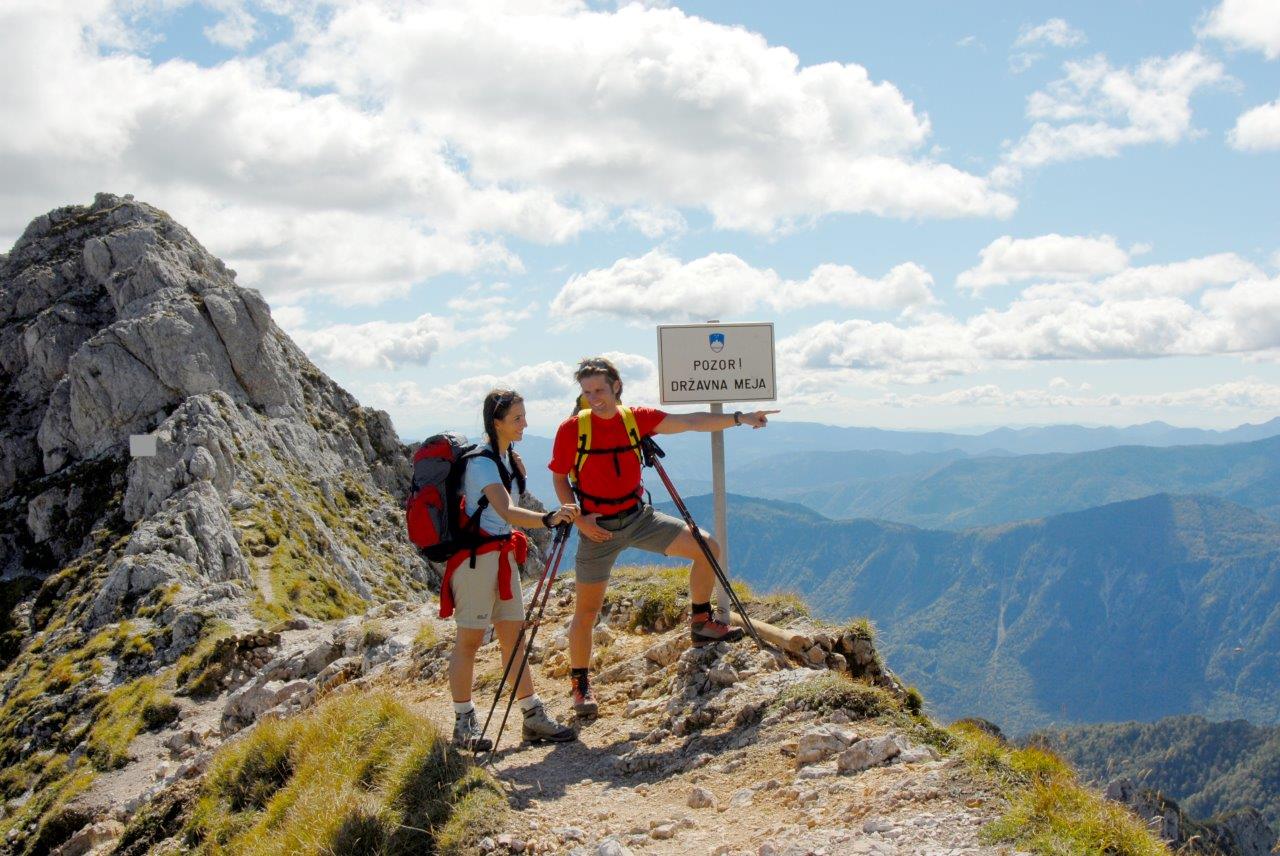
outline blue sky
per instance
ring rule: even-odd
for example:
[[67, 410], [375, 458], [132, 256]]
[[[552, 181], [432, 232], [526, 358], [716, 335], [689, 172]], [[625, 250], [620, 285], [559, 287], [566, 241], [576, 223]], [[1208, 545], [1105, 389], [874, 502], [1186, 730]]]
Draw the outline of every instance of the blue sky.
[[18, 69], [0, 84], [0, 106], [12, 120], [0, 145], [0, 242], [9, 245], [37, 213], [105, 191], [129, 192], [170, 212], [269, 300], [279, 322], [320, 366], [367, 404], [386, 409], [407, 438], [448, 426], [474, 430], [482, 392], [500, 382], [525, 391], [535, 432], [548, 435], [571, 399], [570, 364], [585, 354], [616, 353], [634, 401], [656, 401], [655, 324], [707, 319], [776, 322], [783, 416], [846, 425], [947, 429], [1063, 422], [1126, 424], [1154, 419], [1219, 428], [1280, 413], [1280, 39], [1280, 5], [1262, 0], [1209, 2], [888, 4], [727, 2], [651, 5], [353, 0], [20, 0], [0, 10], [0, 47]]

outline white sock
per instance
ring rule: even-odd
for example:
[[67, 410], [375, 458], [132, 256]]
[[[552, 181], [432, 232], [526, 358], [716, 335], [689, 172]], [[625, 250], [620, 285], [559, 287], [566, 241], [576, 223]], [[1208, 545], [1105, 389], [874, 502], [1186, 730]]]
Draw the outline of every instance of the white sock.
[[542, 701], [536, 692], [528, 697], [519, 700], [523, 712], [527, 712], [542, 704]]
[[468, 700], [464, 702], [452, 702], [456, 717], [474, 710], [474, 706], [472, 700]]

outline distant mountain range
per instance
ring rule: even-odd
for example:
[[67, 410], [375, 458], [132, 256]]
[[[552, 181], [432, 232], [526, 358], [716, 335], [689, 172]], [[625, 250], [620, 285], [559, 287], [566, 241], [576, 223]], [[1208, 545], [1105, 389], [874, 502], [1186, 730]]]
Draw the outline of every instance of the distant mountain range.
[[1242, 720], [1213, 722], [1197, 716], [1178, 716], [1151, 723], [1126, 722], [1053, 729], [1032, 735], [1069, 759], [1082, 773], [1101, 785], [1123, 775], [1176, 799], [1186, 811], [1201, 818], [1252, 807], [1259, 809], [1273, 829], [1280, 828], [1280, 727], [1253, 725]]
[[[956, 533], [870, 520], [829, 520], [800, 505], [736, 496], [730, 497], [730, 570], [757, 589], [799, 591], [823, 618], [872, 617], [891, 661], [908, 681], [919, 685], [936, 711], [945, 717], [983, 715], [1016, 734], [1053, 724], [1143, 719], [1186, 713], [1279, 722], [1280, 718], [1280, 526], [1245, 507], [1217, 498], [1158, 495], [1035, 520]], [[711, 528], [711, 498], [705, 495], [688, 500], [696, 519]], [[651, 563], [653, 556], [628, 550], [621, 562]]]
[[[928, 472], [940, 465], [970, 457], [1085, 452], [1126, 445], [1158, 447], [1239, 443], [1280, 436], [1279, 417], [1258, 425], [1248, 424], [1222, 431], [1175, 427], [1159, 421], [1125, 427], [1090, 427], [1071, 425], [997, 429], [979, 434], [885, 430], [774, 420], [765, 431], [738, 429], [725, 432], [728, 488], [733, 492], [798, 500], [830, 516], [878, 516], [860, 509], [858, 482], [863, 482], [866, 495], [877, 495], [893, 480]], [[693, 433], [662, 437], [660, 442], [668, 454], [665, 465], [689, 495], [709, 491], [711, 485], [709, 439], [707, 434]], [[550, 457], [551, 439], [528, 434], [519, 447], [530, 469], [530, 489], [544, 500], [552, 495], [550, 477], [545, 467]], [[814, 476], [800, 480], [775, 477], [780, 470], [787, 475], [789, 468], [810, 469]], [[834, 463], [826, 454], [872, 452], [868, 455], [838, 455]], [[420, 441], [422, 437], [404, 438], [409, 443]], [[843, 488], [849, 495], [834, 496]]]
[[1280, 520], [1280, 436], [1245, 443], [1167, 447], [1123, 446], [1088, 452], [970, 458], [956, 452], [906, 455], [860, 452], [797, 453], [774, 455], [728, 473], [727, 482], [736, 492], [799, 502], [830, 517], [873, 517], [933, 528], [955, 529], [996, 524], [1067, 512], [1163, 492], [1220, 496]]

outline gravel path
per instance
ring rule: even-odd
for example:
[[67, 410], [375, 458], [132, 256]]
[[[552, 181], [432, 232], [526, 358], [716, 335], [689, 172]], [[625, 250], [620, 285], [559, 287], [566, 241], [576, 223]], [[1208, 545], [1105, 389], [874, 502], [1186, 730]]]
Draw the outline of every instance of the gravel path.
[[[709, 727], [685, 737], [664, 734], [665, 708], [627, 717], [646, 700], [635, 701], [637, 683], [597, 683], [602, 716], [580, 727], [579, 742], [550, 746], [519, 746], [517, 721], [510, 722], [492, 769], [507, 790], [516, 813], [506, 834], [492, 842], [495, 853], [529, 852], [603, 856], [631, 853], [784, 856], [855, 854], [999, 854], [1012, 849], [981, 845], [977, 831], [1001, 812], [1001, 798], [975, 780], [958, 761], [943, 759], [875, 767], [856, 774], [838, 774], [833, 759], [797, 768], [792, 749], [804, 730], [828, 721], [806, 711], [767, 718], [750, 726]], [[611, 647], [617, 665], [644, 664], [644, 651], [682, 631], [659, 636], [618, 632]], [[552, 714], [569, 721], [568, 678], [548, 676], [545, 665], [535, 665], [535, 681]], [[452, 716], [445, 684], [440, 680], [413, 688], [417, 703], [435, 721], [447, 728]], [[733, 687], [739, 704], [766, 701], [777, 693], [767, 685], [787, 677], [765, 670]], [[838, 713], [833, 721], [869, 738], [890, 733], [888, 726], [869, 721], [850, 723]], [[496, 645], [482, 648], [476, 674], [497, 673], [500, 663]], [[557, 606], [542, 631], [553, 638], [569, 611]], [[475, 693], [482, 720], [492, 698], [492, 689]], [[795, 678], [814, 677], [818, 673], [801, 669]]]

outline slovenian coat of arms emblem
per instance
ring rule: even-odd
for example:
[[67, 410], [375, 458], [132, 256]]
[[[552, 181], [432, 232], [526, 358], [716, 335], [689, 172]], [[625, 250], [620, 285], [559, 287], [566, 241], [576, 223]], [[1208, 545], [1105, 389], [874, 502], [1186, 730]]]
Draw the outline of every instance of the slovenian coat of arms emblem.
[[709, 345], [712, 352], [719, 353], [723, 349], [725, 342], [725, 334], [717, 332], [709, 334]]

